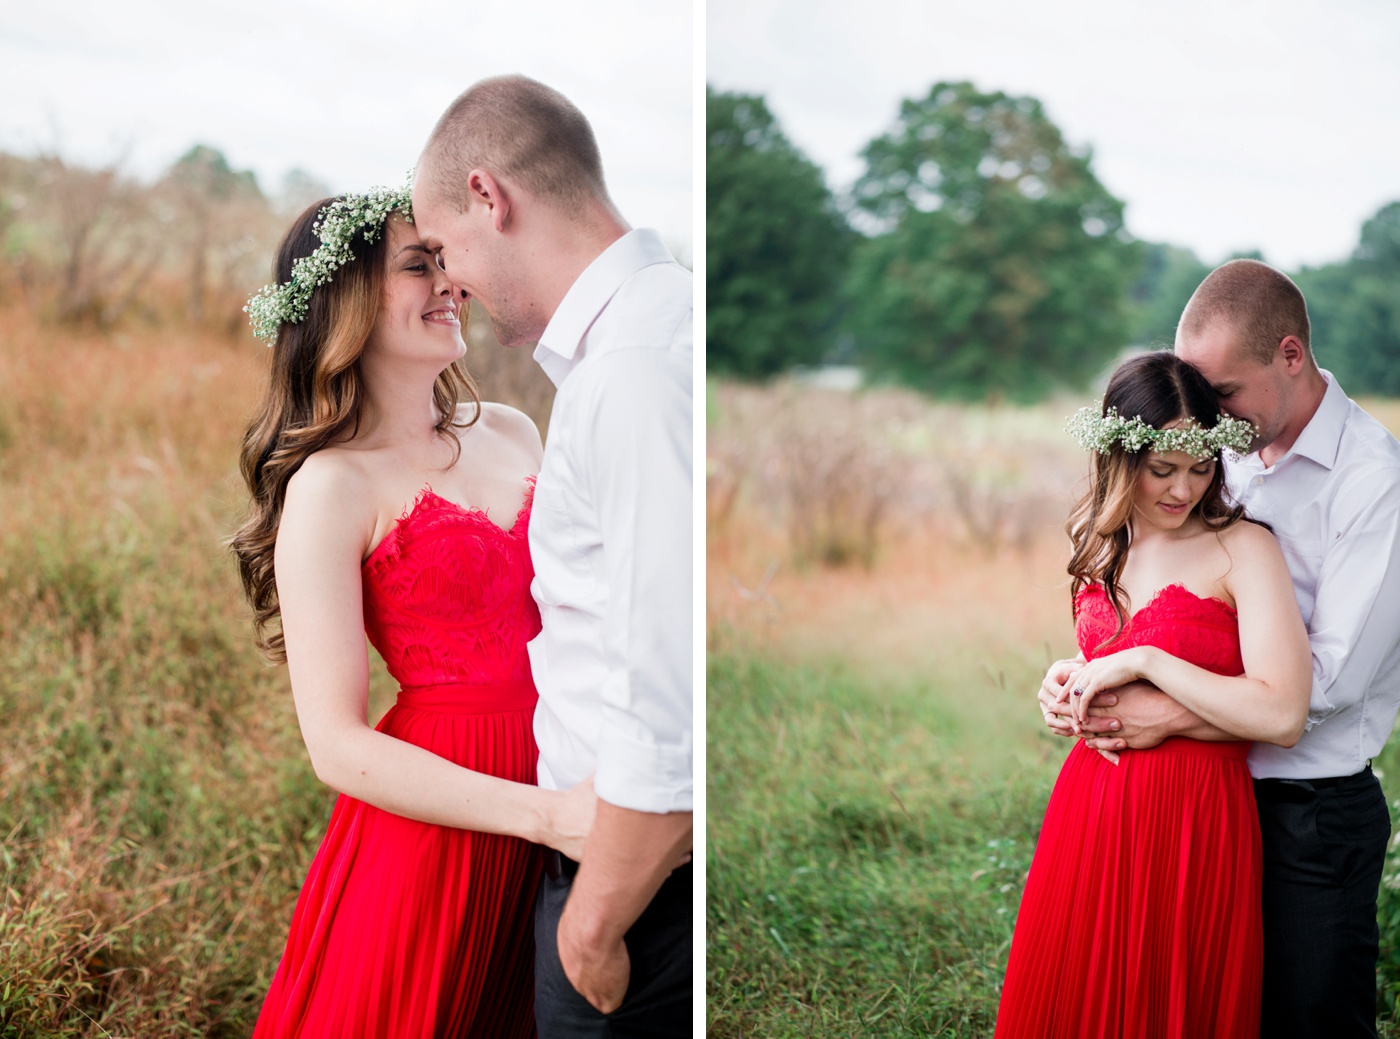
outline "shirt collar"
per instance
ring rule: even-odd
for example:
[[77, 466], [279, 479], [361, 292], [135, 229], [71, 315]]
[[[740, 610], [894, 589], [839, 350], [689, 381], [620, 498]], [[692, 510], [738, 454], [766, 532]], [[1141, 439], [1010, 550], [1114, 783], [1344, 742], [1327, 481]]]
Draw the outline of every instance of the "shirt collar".
[[1348, 404], [1346, 395], [1328, 371], [1320, 370], [1327, 384], [1324, 396], [1317, 409], [1287, 454], [1305, 457], [1329, 469], [1333, 468], [1348, 415]]
[[575, 281], [561, 301], [540, 339], [533, 356], [557, 387], [583, 356], [583, 341], [590, 327], [624, 282], [641, 269], [655, 264], [675, 262], [655, 230], [642, 228], [630, 231], [615, 241], [589, 264]]

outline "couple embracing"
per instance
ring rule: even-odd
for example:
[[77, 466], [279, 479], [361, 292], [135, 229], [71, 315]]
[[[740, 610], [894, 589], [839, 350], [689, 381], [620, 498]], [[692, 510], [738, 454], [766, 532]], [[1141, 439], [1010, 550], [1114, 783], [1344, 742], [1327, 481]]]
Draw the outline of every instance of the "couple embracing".
[[[294, 910], [289, 937], [255, 1030], [255, 1037], [548, 1037], [689, 1035], [691, 1024], [692, 675], [691, 670], [691, 279], [651, 231], [630, 229], [609, 200], [596, 141], [585, 117], [559, 93], [524, 77], [500, 77], [469, 88], [443, 114], [421, 155], [412, 187], [323, 200], [293, 223], [277, 254], [275, 283], [249, 301], [255, 331], [272, 345], [271, 381], [240, 458], [253, 506], [233, 542], [263, 650], [287, 663], [301, 729], [317, 776], [341, 793]], [[532, 420], [510, 407], [482, 401], [464, 364], [463, 326], [472, 300], [484, 307], [503, 346], [538, 342], [534, 356], [557, 388], [546, 449]], [[376, 727], [367, 721], [367, 635], [401, 689]]]
[[1021, 903], [997, 1023], [997, 1037], [1343, 1037], [1376, 1035], [1377, 893], [1390, 831], [1386, 801], [1369, 763], [1386, 742], [1400, 705], [1400, 444], [1314, 363], [1305, 299], [1287, 276], [1257, 261], [1236, 259], [1210, 274], [1188, 302], [1178, 327], [1175, 351], [1132, 357], [1114, 372], [1100, 410], [1080, 412], [1070, 426], [1092, 457], [1089, 489], [1070, 515], [1072, 597], [1079, 657], [1052, 664], [1038, 696], [1047, 727], [1077, 738], [1052, 792]]

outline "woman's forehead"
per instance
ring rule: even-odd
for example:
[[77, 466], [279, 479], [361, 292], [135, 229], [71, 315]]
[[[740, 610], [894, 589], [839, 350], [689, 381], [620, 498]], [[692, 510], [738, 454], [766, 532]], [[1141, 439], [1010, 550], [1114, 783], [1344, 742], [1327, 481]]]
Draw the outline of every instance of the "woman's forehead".
[[1186, 452], [1178, 451], [1161, 452], [1156, 450], [1150, 450], [1147, 455], [1147, 461], [1155, 463], [1190, 467], [1215, 462], [1214, 456], [1209, 456], [1205, 458], [1197, 458]]

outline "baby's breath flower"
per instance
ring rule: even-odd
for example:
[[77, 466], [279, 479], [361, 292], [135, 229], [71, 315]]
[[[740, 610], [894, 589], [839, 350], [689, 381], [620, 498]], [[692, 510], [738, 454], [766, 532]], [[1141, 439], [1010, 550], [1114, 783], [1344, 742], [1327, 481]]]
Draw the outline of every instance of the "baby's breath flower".
[[291, 279], [285, 284], [267, 285], [251, 296], [243, 311], [249, 314], [255, 336], [271, 345], [278, 329], [282, 323], [300, 323], [308, 314], [310, 297], [314, 289], [333, 280], [334, 272], [352, 259], [351, 242], [359, 231], [368, 244], [380, 236], [389, 213], [397, 212], [411, 224], [411, 186], [396, 189], [376, 188], [362, 194], [350, 194], [323, 209], [313, 227], [322, 244], [309, 255], [293, 262]]
[[1256, 428], [1249, 422], [1220, 414], [1213, 428], [1205, 429], [1191, 423], [1167, 429], [1158, 429], [1149, 425], [1139, 416], [1125, 420], [1112, 406], [1104, 414], [1085, 406], [1067, 419], [1066, 430], [1086, 449], [1107, 455], [1116, 443], [1131, 455], [1149, 444], [1160, 453], [1183, 452], [1199, 459], [1209, 458], [1225, 448], [1244, 455], [1257, 434]]

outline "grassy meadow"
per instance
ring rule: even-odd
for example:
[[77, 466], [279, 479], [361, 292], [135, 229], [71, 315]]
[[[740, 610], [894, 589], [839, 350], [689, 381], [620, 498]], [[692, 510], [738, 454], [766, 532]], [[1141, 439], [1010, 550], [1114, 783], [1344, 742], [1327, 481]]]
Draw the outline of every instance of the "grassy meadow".
[[[1046, 665], [1073, 648], [1061, 524], [1085, 460], [1060, 429], [1079, 399], [1022, 409], [931, 404], [907, 393], [879, 390], [848, 395], [785, 383], [762, 389], [715, 382], [708, 392], [707, 1031], [712, 1037], [991, 1036], [1015, 914], [1046, 800], [1068, 745], [1044, 731], [1033, 698]], [[1392, 1020], [1400, 979], [1400, 863], [1389, 862], [1382, 900], [1383, 1035], [1400, 1035]], [[1391, 746], [1378, 764], [1392, 797], [1400, 792], [1400, 748]], [[1393, 429], [1400, 428], [1400, 405], [1366, 402]]]
[[[248, 1036], [280, 953], [297, 890], [324, 828], [334, 795], [313, 777], [300, 737], [284, 670], [260, 661], [226, 539], [243, 514], [243, 494], [236, 467], [237, 445], [264, 376], [267, 354], [251, 337], [168, 325], [96, 333], [41, 322], [22, 304], [0, 298], [0, 750], [0, 1038]], [[487, 396], [548, 408], [521, 355], [518, 366], [491, 369], [484, 380]], [[374, 717], [390, 703], [394, 686], [381, 672], [372, 681]]]

